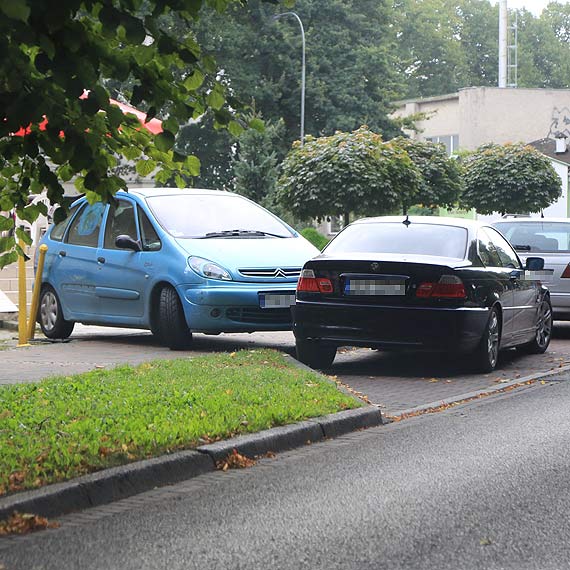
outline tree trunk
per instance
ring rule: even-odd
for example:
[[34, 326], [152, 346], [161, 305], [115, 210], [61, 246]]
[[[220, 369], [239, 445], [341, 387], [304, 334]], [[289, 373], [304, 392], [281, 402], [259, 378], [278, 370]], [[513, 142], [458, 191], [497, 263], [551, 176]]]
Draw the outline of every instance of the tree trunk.
[[343, 215], [343, 217], [344, 227], [348, 226], [350, 222], [350, 214], [349, 212], [345, 212]]

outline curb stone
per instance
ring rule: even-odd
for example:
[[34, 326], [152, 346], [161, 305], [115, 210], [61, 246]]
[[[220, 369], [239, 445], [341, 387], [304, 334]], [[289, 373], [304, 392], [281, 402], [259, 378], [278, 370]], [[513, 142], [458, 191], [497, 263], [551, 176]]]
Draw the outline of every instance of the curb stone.
[[439, 407], [487, 396], [492, 396], [503, 392], [506, 388], [520, 386], [522, 389], [528, 381], [534, 383], [544, 380], [547, 382], [555, 382], [570, 379], [570, 366], [568, 365], [555, 370], [551, 370], [547, 372], [540, 372], [497, 384], [486, 388], [469, 392], [443, 399], [398, 411], [391, 414], [386, 418], [382, 418], [385, 424], [392, 423], [394, 418], [401, 418], [411, 414], [415, 415], [439, 408]]
[[369, 427], [383, 425], [380, 409], [374, 406], [367, 406], [268, 430], [202, 446], [194, 450], [183, 451], [104, 470], [64, 482], [50, 485], [34, 490], [20, 492], [5, 498], [0, 498], [0, 520], [7, 519], [14, 511], [31, 513], [53, 518], [77, 511], [114, 502], [159, 487], [173, 484], [216, 470], [215, 462], [224, 458], [235, 449], [242, 453], [250, 456], [283, 451]]

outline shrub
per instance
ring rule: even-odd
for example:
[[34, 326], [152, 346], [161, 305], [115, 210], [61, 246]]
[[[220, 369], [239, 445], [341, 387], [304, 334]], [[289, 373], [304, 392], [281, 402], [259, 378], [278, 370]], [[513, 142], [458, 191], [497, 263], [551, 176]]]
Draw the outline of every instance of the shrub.
[[321, 250], [329, 243], [329, 239], [325, 236], [320, 233], [314, 228], [309, 228], [304, 229], [300, 232], [302, 236], [314, 245], [320, 250]]

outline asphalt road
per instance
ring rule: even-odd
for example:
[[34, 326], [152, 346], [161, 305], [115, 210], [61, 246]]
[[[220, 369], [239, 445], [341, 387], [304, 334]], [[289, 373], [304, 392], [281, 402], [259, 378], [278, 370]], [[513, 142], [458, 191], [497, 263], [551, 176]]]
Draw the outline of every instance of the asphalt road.
[[0, 540], [0, 562], [7, 570], [18, 569], [232, 569], [352, 569], [380, 568], [401, 569], [564, 569], [570, 565], [570, 488], [567, 481], [570, 470], [570, 382], [534, 386], [434, 415], [424, 416], [361, 432], [266, 459], [250, 469], [206, 475], [179, 485], [154, 491], [109, 506], [62, 518], [60, 528], [17, 539]]

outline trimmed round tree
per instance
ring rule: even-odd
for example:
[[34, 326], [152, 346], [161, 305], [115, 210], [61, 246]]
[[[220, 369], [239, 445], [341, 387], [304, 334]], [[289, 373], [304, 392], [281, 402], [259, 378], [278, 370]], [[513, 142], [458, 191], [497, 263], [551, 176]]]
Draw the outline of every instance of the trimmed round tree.
[[392, 142], [384, 142], [380, 136], [364, 126], [351, 133], [337, 132], [333, 136], [316, 138], [308, 136], [303, 146], [298, 142], [294, 143], [282, 166], [282, 175], [278, 183], [278, 200], [299, 219], [321, 218], [327, 215], [342, 215], [345, 224], [349, 222], [350, 214], [365, 215], [378, 215], [392, 213], [410, 202], [411, 198], [417, 191], [420, 175], [407, 153]]
[[462, 189], [462, 167], [457, 159], [449, 157], [444, 146], [440, 144], [427, 141], [416, 141], [402, 136], [391, 141], [400, 148], [406, 151], [420, 173], [420, 178], [417, 193], [412, 197], [408, 207], [412, 205], [421, 205], [432, 210], [438, 207], [451, 208], [457, 205]]
[[503, 145], [493, 144], [485, 144], [465, 158], [465, 187], [461, 200], [462, 207], [475, 208], [480, 214], [538, 212], [551, 204], [559, 198], [562, 192], [561, 181], [548, 158], [532, 147], [520, 143]]

